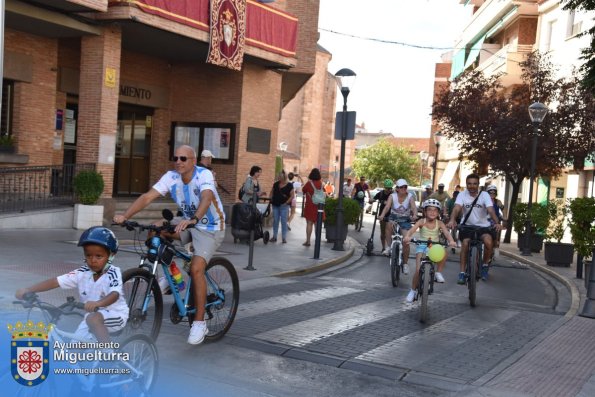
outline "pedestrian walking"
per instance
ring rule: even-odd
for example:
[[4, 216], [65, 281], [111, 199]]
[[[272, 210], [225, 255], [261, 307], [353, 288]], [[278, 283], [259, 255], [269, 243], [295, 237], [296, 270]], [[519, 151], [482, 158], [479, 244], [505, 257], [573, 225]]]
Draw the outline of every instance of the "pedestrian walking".
[[281, 223], [282, 243], [287, 243], [288, 217], [292, 200], [294, 199], [294, 192], [293, 185], [289, 183], [285, 171], [281, 171], [278, 175], [277, 180], [273, 185], [270, 195], [273, 212], [273, 236], [269, 241], [273, 243], [277, 241], [279, 223]]
[[[321, 180], [321, 174], [318, 168], [313, 168], [308, 176], [308, 182], [303, 185], [302, 190], [305, 201], [305, 217], [307, 222], [306, 231], [306, 241], [302, 244], [305, 246], [311, 246], [311, 236], [313, 227], [317, 220], [318, 206], [312, 202], [312, 197], [315, 189], [319, 190], [323, 189], [323, 184]], [[323, 221], [324, 219], [324, 213], [323, 215]]]
[[259, 183], [259, 178], [262, 172], [262, 168], [255, 165], [251, 167], [249, 175], [243, 185], [243, 190], [242, 201], [247, 204], [251, 204], [253, 199], [254, 193], [256, 192], [257, 197], [261, 197], [265, 195], [265, 192], [261, 191]]

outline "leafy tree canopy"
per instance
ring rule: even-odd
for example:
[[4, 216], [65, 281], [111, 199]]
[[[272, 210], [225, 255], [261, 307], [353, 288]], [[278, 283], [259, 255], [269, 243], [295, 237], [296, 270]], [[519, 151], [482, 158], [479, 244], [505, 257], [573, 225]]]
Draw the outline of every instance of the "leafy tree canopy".
[[395, 146], [386, 139], [382, 139], [372, 146], [359, 150], [352, 166], [355, 173], [359, 176], [365, 176], [369, 181], [379, 183], [388, 178], [394, 180], [401, 178], [411, 181], [419, 178], [418, 172], [419, 168], [419, 161], [416, 156], [411, 155], [408, 148]]

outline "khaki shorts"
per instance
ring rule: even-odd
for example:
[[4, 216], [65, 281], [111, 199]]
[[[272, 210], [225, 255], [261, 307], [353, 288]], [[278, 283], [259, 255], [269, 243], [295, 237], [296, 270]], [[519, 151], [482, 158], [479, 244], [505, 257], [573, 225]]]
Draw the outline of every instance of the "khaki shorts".
[[193, 228], [184, 230], [180, 234], [180, 238], [183, 245], [192, 242], [194, 250], [193, 255], [201, 257], [208, 263], [213, 256], [225, 237], [225, 231], [216, 231], [212, 232], [201, 229]]

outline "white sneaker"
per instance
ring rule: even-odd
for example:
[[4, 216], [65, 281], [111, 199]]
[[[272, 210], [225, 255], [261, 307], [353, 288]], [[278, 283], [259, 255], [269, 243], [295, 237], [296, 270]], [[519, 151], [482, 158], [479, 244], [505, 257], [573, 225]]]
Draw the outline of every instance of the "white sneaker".
[[436, 272], [435, 275], [435, 281], [439, 283], [443, 283], [446, 281], [440, 272]]
[[158, 284], [160, 288], [162, 295], [164, 295], [171, 294], [171, 292], [169, 284], [165, 276], [161, 276], [158, 281]]
[[407, 296], [406, 301], [408, 303], [412, 303], [415, 299], [417, 296], [417, 291], [411, 289]]
[[457, 248], [461, 248], [461, 244], [460, 241], [457, 241], [456, 244]]
[[193, 345], [197, 345], [202, 343], [205, 337], [208, 332], [208, 329], [205, 321], [194, 321], [191, 328], [187, 342]]
[[390, 256], [391, 251], [390, 248], [387, 248], [381, 253], [386, 256]]
[[494, 251], [493, 255], [494, 259], [498, 259], [500, 255], [500, 251], [499, 248], [495, 248]]
[[403, 264], [403, 273], [406, 275], [410, 274], [409, 273], [409, 267], [407, 263]]

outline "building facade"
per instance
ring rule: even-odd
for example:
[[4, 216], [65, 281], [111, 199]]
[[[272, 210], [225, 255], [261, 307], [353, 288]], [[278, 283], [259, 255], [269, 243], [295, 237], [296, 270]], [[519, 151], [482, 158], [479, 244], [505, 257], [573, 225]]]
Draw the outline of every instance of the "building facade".
[[[214, 155], [213, 166], [218, 183], [230, 193], [221, 195], [224, 201], [230, 203], [252, 165], [263, 167], [263, 187], [268, 190], [272, 185], [281, 111], [316, 72], [318, 1], [278, 1], [268, 4], [253, 0], [220, 0], [221, 7], [233, 4], [238, 22], [232, 33], [244, 31], [242, 51], [239, 70], [206, 61], [212, 50], [214, 34], [209, 23], [212, 18], [209, 0], [156, 1], [63, 0], [27, 2], [7, 0], [5, 13], [2, 112], [2, 132], [14, 137], [16, 153], [0, 154], [0, 167], [35, 166], [87, 163], [95, 164], [106, 180], [102, 200], [141, 194], [150, 188], [164, 172], [172, 167], [171, 156], [178, 145], [189, 144], [198, 151], [209, 149]], [[244, 27], [240, 22], [243, 8]]]

